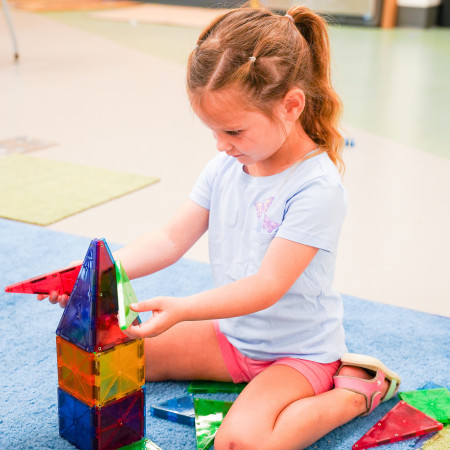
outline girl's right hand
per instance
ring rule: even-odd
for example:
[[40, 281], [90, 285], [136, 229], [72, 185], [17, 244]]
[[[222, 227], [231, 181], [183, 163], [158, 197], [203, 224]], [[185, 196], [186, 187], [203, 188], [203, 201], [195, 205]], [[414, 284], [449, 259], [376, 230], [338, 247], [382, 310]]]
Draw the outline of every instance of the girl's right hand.
[[48, 297], [50, 303], [55, 304], [59, 303], [60, 308], [65, 308], [67, 305], [69, 298], [69, 296], [65, 294], [60, 295], [59, 292], [55, 291], [51, 292], [48, 296], [43, 294], [38, 294], [37, 296], [37, 300], [41, 301]]
[[[58, 294], [60, 293], [56, 291], [52, 291], [49, 295], [42, 294], [38, 294], [37, 297], [37, 301], [41, 301], [48, 297], [50, 303], [55, 304], [59, 304], [60, 308], [65, 308], [67, 305], [69, 298], [69, 296], [65, 294]], [[75, 261], [74, 261], [64, 268], [65, 269], [77, 266], [83, 263], [83, 261], [79, 260]]]
[[183, 321], [185, 308], [184, 303], [185, 298], [171, 297], [156, 297], [154, 298], [130, 305], [130, 309], [136, 312], [152, 311], [152, 317], [146, 321], [138, 325], [131, 325], [123, 332], [128, 336], [133, 339], [151, 337], [155, 337], [161, 334], [179, 322]]

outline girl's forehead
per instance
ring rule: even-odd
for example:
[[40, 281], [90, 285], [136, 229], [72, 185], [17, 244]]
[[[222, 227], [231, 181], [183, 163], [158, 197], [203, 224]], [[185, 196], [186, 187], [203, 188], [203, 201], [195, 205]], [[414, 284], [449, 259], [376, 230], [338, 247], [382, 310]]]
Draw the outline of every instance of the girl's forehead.
[[202, 98], [201, 105], [193, 105], [193, 109], [200, 119], [206, 124], [215, 128], [225, 128], [234, 129], [256, 119], [263, 115], [250, 105], [246, 95], [241, 91], [233, 89], [226, 89], [228, 90], [216, 91], [203, 93]]

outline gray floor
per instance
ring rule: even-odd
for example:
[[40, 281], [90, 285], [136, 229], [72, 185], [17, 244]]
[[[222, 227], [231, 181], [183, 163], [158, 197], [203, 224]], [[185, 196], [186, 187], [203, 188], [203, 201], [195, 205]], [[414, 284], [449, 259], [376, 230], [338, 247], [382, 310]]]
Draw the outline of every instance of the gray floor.
[[[14, 11], [12, 15], [18, 36], [21, 56], [20, 64], [13, 64], [10, 41], [0, 13], [0, 140], [25, 135], [57, 142], [57, 146], [35, 152], [40, 157], [157, 176], [162, 180], [157, 184], [104, 204], [51, 225], [51, 229], [92, 237], [104, 237], [109, 241], [125, 244], [139, 235], [164, 223], [185, 199], [202, 167], [215, 153], [214, 142], [210, 134], [191, 113], [184, 90], [184, 69], [181, 64], [143, 50], [118, 38], [94, 33], [44, 15]], [[350, 198], [350, 206], [342, 237], [335, 286], [344, 293], [372, 300], [450, 316], [450, 281], [448, 256], [450, 252], [450, 159], [391, 135], [364, 125], [371, 119], [360, 123], [346, 115], [345, 132], [355, 140], [357, 146], [346, 151], [346, 173], [344, 179]], [[423, 76], [429, 75], [433, 68], [426, 67], [423, 74], [417, 73], [407, 81], [412, 93], [407, 110], [425, 112], [429, 123], [443, 123], [441, 106], [437, 112], [417, 94]], [[208, 260], [206, 239], [202, 239], [186, 256], [203, 262]], [[353, 62], [355, 71], [368, 61], [355, 58]], [[191, 29], [184, 45], [190, 48], [193, 34]], [[448, 142], [441, 138], [439, 145], [448, 149]], [[437, 74], [442, 68], [437, 60], [435, 69]], [[370, 92], [372, 85], [359, 86]], [[411, 131], [420, 133], [417, 123]], [[352, 102], [351, 95], [346, 95], [345, 101]], [[361, 37], [367, 31], [359, 30]], [[415, 39], [422, 39], [416, 32]]]

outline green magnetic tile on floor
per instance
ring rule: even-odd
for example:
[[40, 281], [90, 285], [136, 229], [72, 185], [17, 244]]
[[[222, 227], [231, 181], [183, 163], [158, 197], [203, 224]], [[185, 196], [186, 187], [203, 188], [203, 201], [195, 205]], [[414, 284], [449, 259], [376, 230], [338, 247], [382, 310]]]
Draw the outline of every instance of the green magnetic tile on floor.
[[450, 422], [450, 392], [445, 388], [438, 389], [420, 390], [414, 391], [400, 392], [399, 395], [400, 398], [419, 410], [440, 422], [445, 424]]
[[248, 383], [239, 383], [225, 382], [203, 381], [192, 381], [188, 387], [188, 392], [191, 393], [241, 393], [247, 384]]
[[150, 440], [145, 438], [139, 441], [120, 448], [119, 450], [162, 450], [162, 449]]
[[215, 436], [226, 414], [227, 414], [233, 403], [224, 401], [197, 398], [194, 399], [195, 421], [197, 444], [197, 450], [205, 450], [211, 447], [214, 441]]

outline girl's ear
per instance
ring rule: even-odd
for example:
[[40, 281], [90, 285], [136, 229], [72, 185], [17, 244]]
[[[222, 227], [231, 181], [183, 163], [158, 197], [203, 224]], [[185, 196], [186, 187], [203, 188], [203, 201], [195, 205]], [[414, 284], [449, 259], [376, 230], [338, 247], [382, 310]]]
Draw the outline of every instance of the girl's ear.
[[304, 109], [305, 105], [305, 94], [301, 89], [297, 88], [292, 88], [285, 96], [282, 102], [283, 112], [287, 120], [294, 122], [297, 121]]

